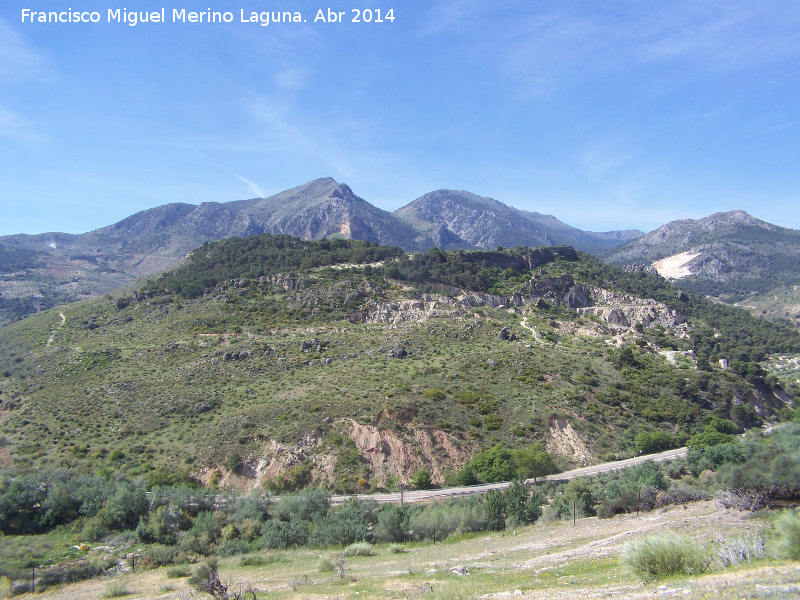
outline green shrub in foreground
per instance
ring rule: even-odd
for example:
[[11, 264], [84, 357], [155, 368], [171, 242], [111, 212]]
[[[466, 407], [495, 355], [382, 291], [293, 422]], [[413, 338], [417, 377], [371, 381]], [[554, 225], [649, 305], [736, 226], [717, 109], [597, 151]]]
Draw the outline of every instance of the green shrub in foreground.
[[795, 561], [800, 561], [800, 514], [793, 511], [785, 511], [776, 522], [775, 526], [779, 539], [779, 553], [781, 557]]
[[645, 580], [658, 579], [678, 575], [695, 575], [704, 572], [708, 567], [708, 563], [703, 546], [693, 540], [676, 536], [672, 534], [665, 534], [656, 536], [650, 536], [627, 543], [624, 547], [621, 560], [630, 569]]
[[366, 542], [359, 542], [350, 545], [344, 550], [344, 555], [349, 557], [354, 556], [373, 556], [374, 553], [372, 545]]

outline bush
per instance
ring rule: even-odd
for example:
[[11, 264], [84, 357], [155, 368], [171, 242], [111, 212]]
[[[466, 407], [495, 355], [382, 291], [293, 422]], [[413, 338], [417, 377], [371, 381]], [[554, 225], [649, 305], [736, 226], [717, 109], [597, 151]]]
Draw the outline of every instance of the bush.
[[124, 585], [120, 582], [117, 581], [113, 581], [107, 584], [101, 596], [104, 598], [113, 598], [120, 597], [131, 594], [132, 592], [126, 589]]
[[167, 566], [175, 563], [180, 552], [177, 548], [163, 545], [150, 545], [144, 550], [140, 561], [142, 566], [155, 567]]
[[365, 540], [369, 537], [369, 523], [365, 515], [359, 510], [360, 506], [356, 503], [348, 502], [338, 509], [329, 513], [318, 521], [314, 530], [309, 539], [310, 543], [320, 545], [335, 545], [339, 546]]
[[232, 539], [221, 544], [217, 551], [217, 554], [222, 557], [228, 557], [246, 553], [251, 551], [252, 549], [248, 542], [242, 539]]
[[357, 556], [373, 556], [374, 553], [372, 545], [366, 542], [360, 542], [349, 545], [344, 551], [344, 555], [348, 557]]
[[108, 557], [96, 562], [91, 562], [87, 560], [64, 562], [47, 568], [37, 572], [36, 589], [38, 591], [50, 586], [94, 578], [103, 574], [110, 568], [117, 565], [116, 559]]
[[300, 521], [282, 521], [273, 519], [264, 523], [262, 528], [261, 545], [266, 548], [275, 549], [307, 545], [309, 540], [309, 523]]
[[627, 543], [623, 548], [622, 562], [635, 573], [646, 580], [659, 579], [676, 575], [697, 575], [708, 569], [708, 564], [703, 547], [695, 541], [670, 534], [655, 536], [650, 536]]
[[394, 543], [396, 544], [390, 544], [388, 548], [388, 552], [395, 554], [404, 553], [408, 552], [408, 550], [404, 545]]
[[714, 547], [714, 551], [716, 562], [722, 567], [729, 567], [746, 561], [751, 562], [763, 557], [765, 553], [764, 538], [759, 532], [754, 532], [750, 534], [738, 536], [728, 540], [720, 538]]
[[779, 555], [783, 558], [795, 561], [800, 561], [800, 516], [797, 512], [789, 511], [785, 511], [775, 523], [775, 528], [777, 532], [779, 540]]
[[409, 527], [406, 506], [394, 504], [385, 504], [377, 514], [377, 521], [375, 525], [373, 533], [376, 538], [382, 541], [391, 542], [398, 542], [405, 541]]
[[332, 572], [337, 570], [337, 564], [333, 559], [329, 558], [321, 558], [317, 564], [317, 568], [320, 573]]
[[180, 566], [174, 567], [167, 569], [166, 573], [166, 577], [169, 579], [185, 578], [190, 576], [190, 572], [189, 567], [184, 565], [185, 566]]
[[262, 566], [282, 562], [288, 562], [288, 559], [283, 555], [273, 555], [267, 556], [255, 555], [253, 556], [245, 556], [240, 559], [240, 566], [244, 567], [251, 566]]
[[657, 498], [657, 506], [661, 507], [671, 505], [684, 504], [697, 501], [709, 500], [711, 497], [707, 490], [702, 487], [698, 487], [681, 483], [674, 486], [667, 491], [659, 494]]
[[422, 490], [426, 490], [430, 488], [432, 484], [432, 479], [430, 473], [423, 469], [416, 472], [412, 479], [412, 483], [415, 488]]

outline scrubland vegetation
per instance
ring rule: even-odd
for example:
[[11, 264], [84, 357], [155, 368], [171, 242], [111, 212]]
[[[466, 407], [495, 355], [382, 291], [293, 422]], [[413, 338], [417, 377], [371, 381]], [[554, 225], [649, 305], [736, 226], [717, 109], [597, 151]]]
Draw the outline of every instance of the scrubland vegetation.
[[[755, 512], [798, 499], [800, 466], [795, 390], [769, 377], [759, 363], [770, 352], [800, 352], [798, 332], [680, 292], [662, 278], [610, 268], [580, 253], [558, 252], [533, 269], [523, 258], [531, 249], [476, 253], [431, 251], [412, 257], [367, 243], [338, 240], [305, 243], [278, 235], [211, 243], [195, 252], [187, 265], [122, 294], [59, 308], [0, 329], [0, 531], [0, 564], [8, 580], [24, 581], [31, 567], [44, 567], [39, 583], [44, 587], [127, 568], [165, 569], [166, 577], [181, 581], [208, 558], [271, 567], [301, 548], [353, 554], [347, 560], [370, 560], [371, 545], [382, 545], [399, 560], [413, 544], [456, 543], [476, 536], [594, 516], [603, 519], [714, 498], [723, 506]], [[619, 346], [598, 320], [554, 302], [520, 313], [484, 305], [398, 322], [367, 321], [371, 310], [432, 294], [448, 297], [467, 291], [514, 295], [533, 278], [568, 277], [577, 282], [658, 300], [687, 316], [692, 327], [684, 336], [662, 326], [633, 328]], [[662, 466], [651, 463], [600, 477], [527, 487], [519, 480], [559, 472], [578, 459], [554, 452], [552, 441], [569, 424], [592, 460], [613, 460], [688, 444], [689, 458]], [[329, 494], [390, 490], [410, 481], [419, 487], [516, 480], [506, 491], [424, 505], [383, 505], [354, 499], [332, 507]], [[423, 435], [433, 440], [425, 455], [415, 446], [416, 467], [406, 474], [385, 473], [356, 442], [356, 428], [411, 446]], [[292, 458], [278, 474], [257, 479], [256, 466], [268, 447]], [[790, 516], [765, 539], [774, 548], [796, 545]], [[682, 544], [654, 544], [630, 549], [629, 556], [683, 554]], [[694, 351], [694, 357], [670, 364], [659, 351]], [[760, 425], [781, 422], [769, 436], [760, 436]], [[579, 327], [600, 332], [592, 336], [569, 333]], [[729, 359], [729, 369], [716, 367], [718, 358]], [[108, 594], [132, 589], [109, 587]]]

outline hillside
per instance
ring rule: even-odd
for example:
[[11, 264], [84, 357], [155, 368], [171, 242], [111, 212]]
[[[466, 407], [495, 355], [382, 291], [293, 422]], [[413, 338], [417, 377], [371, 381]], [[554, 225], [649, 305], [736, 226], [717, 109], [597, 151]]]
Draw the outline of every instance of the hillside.
[[[566, 247], [469, 252], [432, 250], [410, 258], [399, 249], [346, 240], [303, 241], [285, 236], [264, 235], [209, 243], [191, 253], [180, 267], [123, 295], [90, 300], [39, 314], [0, 329], [1, 465], [21, 470], [50, 466], [170, 479], [188, 477], [241, 488], [264, 485], [299, 485], [315, 481], [340, 492], [385, 487], [426, 468], [437, 482], [451, 481], [476, 452], [499, 444], [522, 449], [536, 443], [566, 463], [583, 464], [633, 453], [637, 433], [659, 433], [661, 442], [680, 443], [715, 417], [732, 420], [738, 428], [753, 427], [780, 408], [789, 397], [780, 389], [771, 390], [758, 363], [771, 352], [800, 353], [800, 334], [783, 326], [761, 323], [742, 312], [678, 291], [663, 279], [641, 273], [626, 273]], [[730, 361], [726, 370], [717, 367], [720, 357]]]
[[[784, 228], [756, 219], [742, 210], [713, 214], [705, 219], [673, 221], [637, 239], [615, 248], [601, 251], [597, 254], [603, 261], [613, 265], [640, 268], [654, 267], [658, 272], [679, 282], [680, 287], [700, 294], [713, 296], [730, 303], [748, 299], [748, 303], [758, 306], [757, 314], [768, 313], [758, 305], [764, 300], [780, 295], [800, 284], [800, 231]], [[778, 317], [797, 317], [790, 300], [779, 308], [769, 311]]]
[[[423, 251], [435, 246], [450, 248], [494, 248], [498, 246], [569, 244], [583, 250], [621, 243], [642, 232], [585, 233], [564, 224], [553, 217], [518, 211], [493, 200], [465, 193], [433, 192], [432, 197], [446, 193], [452, 195], [444, 218], [427, 209], [425, 219], [408, 219], [408, 211], [388, 212], [377, 208], [354, 194], [350, 187], [325, 177], [269, 197], [221, 203], [208, 202], [197, 205], [182, 203], [169, 204], [140, 212], [112, 225], [80, 235], [52, 233], [0, 237], [0, 325], [61, 303], [98, 296], [120, 288], [138, 278], [169, 268], [202, 243], [234, 236], [257, 235], [263, 233], [292, 235], [306, 240], [339, 237], [399, 246], [409, 251]], [[477, 218], [472, 198], [491, 207]], [[457, 234], [447, 228], [460, 222]], [[522, 227], [507, 227], [513, 221], [522, 222]], [[417, 208], [424, 202], [424, 197], [411, 204]], [[477, 233], [481, 226], [491, 232]], [[471, 219], [480, 221], [469, 227]]]

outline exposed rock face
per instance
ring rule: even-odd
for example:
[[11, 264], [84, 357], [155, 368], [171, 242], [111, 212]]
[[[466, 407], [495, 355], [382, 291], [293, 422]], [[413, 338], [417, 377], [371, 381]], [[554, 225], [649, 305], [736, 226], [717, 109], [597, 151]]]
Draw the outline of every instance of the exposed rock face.
[[427, 470], [436, 484], [442, 482], [445, 470], [463, 467], [469, 461], [472, 448], [462, 448], [452, 436], [437, 427], [428, 427], [424, 429], [406, 426], [402, 437], [387, 429], [379, 429], [373, 425], [364, 425], [348, 419], [344, 421], [350, 426], [350, 436], [363, 456], [370, 462], [371, 471], [376, 479], [383, 485], [391, 476], [408, 482], [419, 469]]
[[[462, 468], [471, 458], [474, 448], [437, 427], [429, 426], [423, 428], [413, 426], [414, 409], [394, 413], [382, 412], [373, 424], [363, 424], [351, 419], [325, 419], [330, 424], [338, 423], [337, 428], [342, 427], [355, 444], [360, 454], [369, 462], [372, 477], [382, 486], [392, 477], [409, 482], [420, 468], [427, 470], [435, 483], [443, 483], [445, 471]], [[221, 484], [241, 490], [263, 486], [267, 480], [278, 478], [294, 467], [301, 464], [313, 464], [311, 472], [313, 478], [318, 481], [333, 481], [337, 458], [336, 449], [322, 449], [322, 432], [317, 430], [308, 434], [292, 445], [269, 440], [260, 454], [246, 458], [236, 473], [224, 472]], [[385, 417], [398, 421], [402, 428], [400, 432], [377, 427]], [[210, 479], [210, 469], [198, 474], [204, 481]]]
[[407, 352], [402, 346], [398, 346], [390, 350], [387, 354], [387, 358], [392, 359], [401, 359], [407, 356]]
[[[565, 275], [558, 278], [534, 278], [522, 287], [521, 293], [508, 296], [496, 295], [480, 292], [463, 292], [457, 296], [418, 293], [414, 299], [391, 302], [375, 302], [350, 317], [370, 323], [400, 324], [407, 322], [421, 322], [433, 317], [447, 316], [452, 317], [462, 317], [467, 310], [485, 306], [496, 308], [543, 307], [549, 303], [562, 304], [575, 309], [579, 315], [596, 315], [618, 333], [638, 324], [646, 327], [660, 325], [666, 328], [685, 327], [686, 316], [654, 300], [640, 299], [632, 295], [615, 293], [598, 287], [576, 284], [571, 276]], [[509, 340], [514, 335], [509, 331], [499, 331], [498, 339]]]
[[594, 287], [590, 289], [594, 306], [581, 307], [577, 309], [578, 315], [595, 315], [603, 319], [610, 325], [626, 329], [639, 324], [646, 327], [658, 325], [667, 328], [674, 328], [685, 324], [686, 317], [663, 304], [651, 299], [642, 299], [626, 294], [620, 294]]
[[548, 422], [548, 430], [547, 439], [545, 445], [547, 451], [551, 453], [563, 456], [575, 464], [588, 465], [591, 460], [591, 456], [581, 438], [574, 430], [568, 420], [564, 417], [551, 417]]

